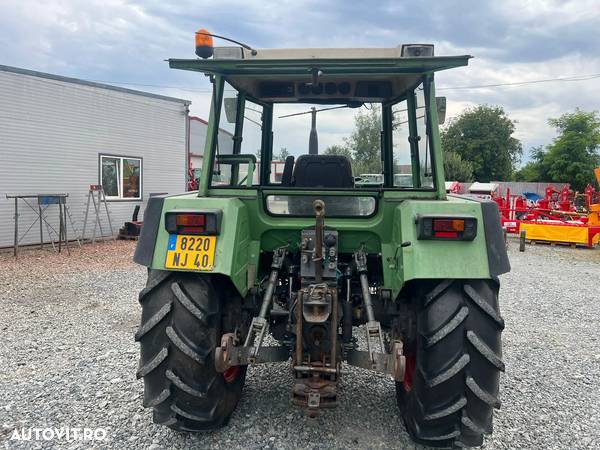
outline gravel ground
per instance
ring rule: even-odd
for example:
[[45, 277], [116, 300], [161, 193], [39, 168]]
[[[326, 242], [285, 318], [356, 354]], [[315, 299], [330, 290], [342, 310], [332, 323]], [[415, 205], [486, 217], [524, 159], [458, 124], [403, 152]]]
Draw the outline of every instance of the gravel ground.
[[[193, 446], [204, 448], [414, 448], [398, 416], [393, 383], [380, 375], [348, 367], [340, 387], [341, 406], [312, 420], [289, 403], [291, 377], [286, 364], [250, 368], [244, 396], [228, 427], [212, 434], [185, 435], [151, 424], [151, 413], [141, 407], [142, 383], [135, 379], [138, 349], [133, 337], [141, 313], [136, 298], [145, 281], [145, 269], [131, 264], [132, 242], [117, 242], [89, 245], [70, 256], [27, 251], [16, 263], [9, 254], [0, 254], [0, 442], [7, 448], [188, 448]], [[531, 245], [524, 254], [517, 251], [518, 242], [510, 241], [510, 253], [513, 271], [502, 277], [501, 303], [506, 325], [504, 335], [504, 353], [507, 370], [502, 380], [502, 408], [496, 415], [494, 435], [486, 440], [485, 448], [600, 448], [600, 310], [599, 301], [600, 251]], [[105, 441], [10, 441], [14, 429], [64, 426], [106, 429]]]

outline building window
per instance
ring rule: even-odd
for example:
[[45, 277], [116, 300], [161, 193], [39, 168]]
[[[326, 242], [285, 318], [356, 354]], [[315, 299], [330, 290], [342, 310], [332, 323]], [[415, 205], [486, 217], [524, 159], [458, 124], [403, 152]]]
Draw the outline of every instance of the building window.
[[141, 186], [142, 162], [141, 158], [125, 157], [106, 155], [100, 155], [100, 181], [102, 185], [107, 199], [112, 200], [122, 199], [127, 200], [141, 200], [142, 195]]

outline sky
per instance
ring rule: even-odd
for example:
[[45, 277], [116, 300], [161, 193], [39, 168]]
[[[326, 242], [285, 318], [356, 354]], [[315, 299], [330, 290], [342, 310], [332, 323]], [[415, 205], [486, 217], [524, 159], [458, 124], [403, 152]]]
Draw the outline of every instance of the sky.
[[[222, 0], [151, 0], [141, 1], [107, 0], [1, 0], [0, 29], [0, 64], [107, 83], [192, 100], [191, 113], [206, 118], [209, 106], [208, 81], [200, 74], [169, 69], [165, 58], [194, 58], [194, 32], [200, 28], [244, 42], [256, 48], [325, 47], [394, 47], [403, 43], [434, 43], [436, 55], [474, 55], [468, 67], [441, 72], [436, 77], [437, 93], [448, 98], [447, 118], [455, 117], [467, 108], [479, 104], [500, 105], [516, 123], [516, 137], [522, 141], [525, 161], [530, 147], [549, 144], [556, 134], [546, 120], [579, 107], [585, 110], [600, 110], [600, 77], [579, 81], [558, 81], [512, 86], [472, 88], [476, 86], [600, 74], [600, 0], [456, 0], [331, 1], [315, 0], [248, 0], [241, 2]], [[337, 143], [351, 128], [352, 112], [318, 119], [320, 146]], [[289, 136], [306, 135], [304, 116], [289, 121]]]

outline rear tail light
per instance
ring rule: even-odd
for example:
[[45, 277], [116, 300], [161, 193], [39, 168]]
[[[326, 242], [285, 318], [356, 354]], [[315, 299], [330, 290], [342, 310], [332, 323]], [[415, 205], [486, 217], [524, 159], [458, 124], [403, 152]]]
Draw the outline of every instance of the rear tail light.
[[219, 232], [221, 217], [221, 211], [183, 212], [168, 212], [165, 216], [165, 226], [167, 231], [171, 234], [211, 235], [217, 235]]
[[464, 231], [465, 227], [465, 223], [464, 219], [447, 219], [433, 218], [433, 228], [434, 232], [459, 232]]
[[473, 217], [463, 216], [446, 216], [418, 215], [416, 220], [417, 228], [417, 238], [420, 240], [459, 240], [470, 241], [475, 238], [477, 231], [477, 219]]

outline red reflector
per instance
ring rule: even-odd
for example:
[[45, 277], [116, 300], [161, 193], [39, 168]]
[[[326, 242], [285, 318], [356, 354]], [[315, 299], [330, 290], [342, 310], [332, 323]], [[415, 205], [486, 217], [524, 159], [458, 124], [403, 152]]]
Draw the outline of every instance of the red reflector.
[[465, 221], [461, 219], [433, 219], [433, 228], [434, 232], [453, 232], [464, 231], [465, 227]]
[[204, 227], [183, 226], [179, 229], [179, 234], [199, 234], [205, 232], [205, 227]]
[[446, 238], [458, 238], [458, 232], [454, 231], [435, 231], [434, 234], [435, 237]]
[[184, 227], [200, 227], [203, 232], [205, 224], [205, 214], [176, 214], [176, 225]]

